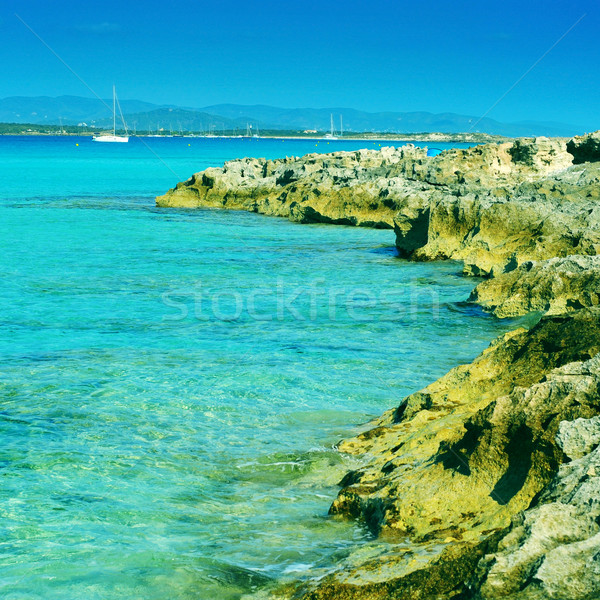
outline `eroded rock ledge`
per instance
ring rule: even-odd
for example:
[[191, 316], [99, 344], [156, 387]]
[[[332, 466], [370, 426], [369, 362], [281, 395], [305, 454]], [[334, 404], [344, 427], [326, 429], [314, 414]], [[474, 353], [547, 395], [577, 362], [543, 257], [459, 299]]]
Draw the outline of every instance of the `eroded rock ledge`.
[[[600, 492], [600, 471], [573, 475], [568, 466], [566, 425], [595, 418], [600, 412], [600, 307], [594, 307], [563, 315], [545, 317], [532, 329], [513, 332], [496, 341], [471, 364], [455, 368], [439, 380], [409, 397], [394, 411], [381, 418], [374, 429], [340, 444], [341, 451], [365, 456], [364, 467], [347, 475], [330, 512], [364, 520], [373, 532], [389, 542], [407, 540], [411, 543], [403, 550], [354, 565], [325, 579], [304, 597], [312, 599], [465, 598], [586, 598], [598, 581], [588, 576], [579, 596], [570, 588], [562, 595], [548, 595], [549, 587], [560, 588], [560, 576], [551, 570], [552, 558], [543, 568], [547, 548], [563, 558], [562, 572], [580, 572], [587, 560], [593, 566], [598, 549], [592, 538], [600, 534], [600, 526], [589, 513], [588, 496], [564, 492], [566, 476], [580, 478], [571, 484], [575, 489], [597, 475], [594, 489]], [[570, 441], [582, 464], [596, 460], [586, 452], [596, 451], [598, 433], [583, 430]], [[569, 504], [570, 523], [563, 529], [560, 504]], [[543, 502], [557, 503], [554, 507], [543, 508]], [[573, 547], [558, 549], [569, 541]], [[560, 490], [560, 496], [548, 490]]]
[[530, 329], [518, 329], [496, 340], [470, 364], [459, 366], [378, 419], [366, 433], [340, 444], [341, 451], [361, 456], [362, 467], [346, 475], [330, 512], [338, 517], [361, 519], [375, 535], [389, 543], [389, 551], [367, 558], [359, 551], [349, 556], [337, 571], [313, 583], [274, 596], [319, 600], [449, 599], [592, 600], [600, 596], [600, 192], [600, 133], [564, 142], [542, 138], [447, 151], [432, 159], [415, 147], [317, 155], [273, 161], [243, 159], [197, 174], [156, 200], [160, 206], [215, 207], [249, 210], [305, 222], [318, 221], [395, 229], [399, 254], [412, 260], [455, 259], [463, 261], [465, 274], [486, 276], [469, 298], [500, 317], [539, 313], [541, 319]]

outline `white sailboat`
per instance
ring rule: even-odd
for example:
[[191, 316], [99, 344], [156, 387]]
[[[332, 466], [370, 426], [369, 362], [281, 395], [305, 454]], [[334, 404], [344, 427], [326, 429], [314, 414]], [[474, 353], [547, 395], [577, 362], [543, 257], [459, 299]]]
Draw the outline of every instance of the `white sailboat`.
[[125, 132], [128, 133], [127, 128], [125, 123], [120, 105], [117, 99], [115, 86], [113, 84], [113, 135], [108, 134], [93, 136], [92, 141], [97, 142], [117, 142], [124, 143], [129, 141], [129, 136], [116, 136], [116, 109], [117, 105], [118, 105], [121, 118]]
[[333, 140], [337, 140], [338, 139], [335, 134], [335, 131], [333, 121], [333, 114], [331, 114], [330, 119], [331, 119], [330, 126], [331, 124], [331, 129], [330, 133], [326, 134], [323, 139]]

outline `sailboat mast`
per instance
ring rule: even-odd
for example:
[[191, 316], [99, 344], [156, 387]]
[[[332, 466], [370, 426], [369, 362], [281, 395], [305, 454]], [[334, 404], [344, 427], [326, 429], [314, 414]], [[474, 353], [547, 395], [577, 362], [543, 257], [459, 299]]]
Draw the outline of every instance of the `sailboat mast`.
[[[97, 142], [129, 142], [129, 133], [123, 115], [120, 104], [116, 95], [116, 87], [113, 83], [113, 135], [107, 134], [105, 130], [101, 134], [92, 136], [92, 141]], [[118, 105], [125, 135], [116, 136], [116, 109]]]
[[333, 115], [331, 112], [330, 117], [331, 136], [333, 137], [334, 133]]
[[344, 136], [343, 135], [343, 117], [340, 113], [340, 137]]

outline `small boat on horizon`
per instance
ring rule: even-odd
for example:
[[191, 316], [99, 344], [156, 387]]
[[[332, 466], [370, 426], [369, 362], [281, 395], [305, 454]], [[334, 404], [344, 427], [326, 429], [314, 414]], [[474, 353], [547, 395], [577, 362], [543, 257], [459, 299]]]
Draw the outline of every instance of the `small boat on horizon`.
[[92, 137], [92, 141], [97, 142], [110, 142], [125, 143], [129, 141], [129, 136], [120, 136], [116, 135], [116, 107], [118, 105], [121, 118], [125, 132], [128, 133], [127, 129], [121, 108], [117, 98], [115, 86], [113, 84], [113, 131], [112, 135], [108, 134], [102, 134]]

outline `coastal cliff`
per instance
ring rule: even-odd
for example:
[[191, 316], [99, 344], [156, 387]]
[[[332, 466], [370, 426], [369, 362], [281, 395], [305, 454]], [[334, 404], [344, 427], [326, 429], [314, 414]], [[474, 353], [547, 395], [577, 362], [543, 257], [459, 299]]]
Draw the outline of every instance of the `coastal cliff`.
[[500, 317], [536, 314], [535, 325], [503, 335], [470, 364], [457, 366], [442, 378], [406, 398], [357, 437], [340, 443], [339, 451], [357, 456], [361, 466], [345, 476], [329, 512], [337, 518], [360, 519], [387, 547], [376, 556], [352, 552], [333, 574], [274, 596], [319, 600], [448, 599], [452, 598], [540, 600], [544, 598], [584, 600], [600, 597], [600, 282], [600, 133], [564, 141], [539, 138], [447, 151], [429, 158], [424, 150], [410, 146], [276, 160], [242, 159], [199, 173], [157, 199], [158, 206], [206, 207], [248, 210], [304, 222], [324, 222], [394, 229], [399, 255], [410, 260], [460, 259], [467, 275], [485, 276], [468, 299]]

